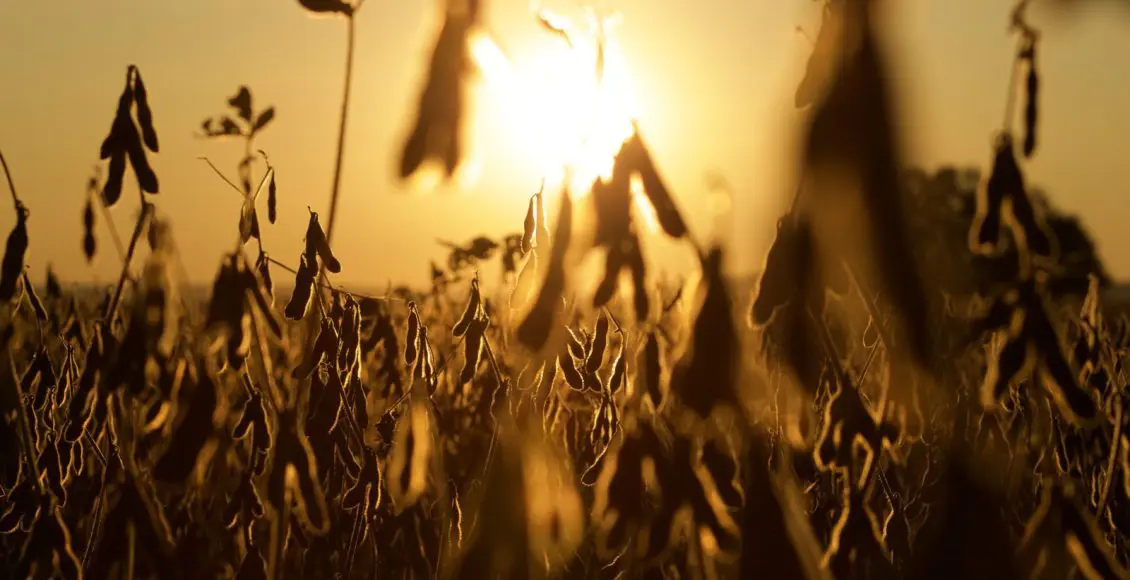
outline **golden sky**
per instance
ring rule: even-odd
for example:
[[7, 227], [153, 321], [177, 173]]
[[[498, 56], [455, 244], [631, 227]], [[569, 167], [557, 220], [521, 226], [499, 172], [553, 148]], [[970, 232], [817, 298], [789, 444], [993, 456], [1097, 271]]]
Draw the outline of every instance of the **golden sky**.
[[[84, 187], [112, 118], [128, 63], [139, 66], [148, 89], [162, 152], [150, 158], [161, 180], [158, 208], [171, 219], [191, 276], [209, 281], [235, 235], [240, 200], [196, 158], [205, 154], [233, 178], [242, 145], [195, 138], [201, 120], [226, 110], [225, 99], [243, 83], [251, 87], [258, 107], [275, 105], [278, 117], [257, 141], [278, 170], [280, 223], [264, 228], [265, 247], [278, 259], [296, 262], [309, 206], [325, 214], [331, 184], [345, 49], [345, 21], [312, 17], [294, 0], [103, 1], [59, 0], [52, 2], [4, 2], [0, 15], [0, 143], [31, 216], [29, 261], [38, 280], [49, 261], [65, 280], [113, 281], [120, 265], [104, 229], [99, 231], [100, 255], [88, 266], [80, 248]], [[654, 155], [700, 238], [710, 239], [717, 227], [706, 201], [705, 175], [718, 172], [732, 184], [735, 196], [730, 237], [734, 270], [757, 269], [789, 184], [798, 121], [791, 97], [810, 49], [795, 27], [816, 33], [821, 4], [805, 0], [614, 0], [624, 20], [615, 31], [633, 84], [638, 116]], [[483, 168], [477, 183], [467, 191], [411, 195], [394, 180], [396, 160], [411, 114], [434, 28], [434, 1], [369, 0], [357, 18], [356, 66], [335, 249], [344, 266], [340, 283], [369, 285], [425, 281], [428, 261], [445, 255], [435, 238], [459, 241], [481, 234], [496, 236], [520, 230], [528, 198], [542, 175], [529, 156], [529, 137], [510, 106], [487, 86], [477, 91], [471, 139]], [[1027, 169], [1030, 180], [1046, 189], [1058, 207], [1081, 215], [1115, 277], [1130, 277], [1130, 229], [1124, 225], [1130, 204], [1130, 14], [1108, 3], [1071, 18], [1036, 9], [1030, 19], [1045, 31], [1040, 56], [1043, 84], [1041, 148]], [[899, 0], [887, 17], [910, 159], [928, 167], [949, 163], [984, 165], [990, 159], [991, 135], [1000, 122], [1014, 42], [1005, 32], [1010, 3], [1004, 0]], [[534, 71], [561, 47], [535, 24], [528, 0], [493, 0], [486, 3], [489, 28], [521, 71]], [[125, 236], [137, 209], [130, 177], [123, 203], [113, 209], [119, 231]], [[578, 16], [573, 2], [547, 1], [543, 5]], [[0, 230], [8, 230], [15, 218], [6, 204], [0, 212]], [[676, 268], [690, 256], [675, 251], [667, 263]], [[671, 245], [660, 244], [653, 253], [670, 253]]]

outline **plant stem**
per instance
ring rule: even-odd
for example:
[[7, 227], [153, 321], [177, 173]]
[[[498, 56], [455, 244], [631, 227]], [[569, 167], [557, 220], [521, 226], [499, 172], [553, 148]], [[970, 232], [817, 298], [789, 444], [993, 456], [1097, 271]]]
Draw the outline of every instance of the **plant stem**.
[[[381, 301], [403, 301], [403, 298], [392, 296], [375, 296], [369, 295], [334, 287], [327, 283], [319, 281], [316, 285], [335, 293], [344, 293], [359, 298]], [[296, 269], [268, 255], [266, 259], [270, 263], [292, 274], [297, 274]]]
[[142, 208], [132, 236], [119, 279], [113, 298], [109, 304], [103, 318], [108, 324], [112, 319], [113, 314], [116, 310], [121, 298], [124, 286], [129, 273], [129, 266], [136, 249], [137, 244], [151, 211], [151, 206], [147, 203], [143, 202]]
[[11, 195], [15, 206], [18, 212], [22, 204], [21, 203], [18, 197], [10, 171], [2, 152], [0, 150], [0, 166], [2, 166], [6, 177]]
[[[16, 370], [10, 346], [5, 344], [3, 356], [9, 369], [5, 374], [5, 379], [11, 379], [11, 387], [7, 391], [15, 395], [14, 400], [10, 402], [14, 408], [19, 430], [18, 436], [23, 446], [23, 451], [28, 469], [34, 472], [37, 468], [37, 453], [31, 425], [33, 417], [29, 417], [24, 401], [24, 396]], [[46, 495], [47, 491], [41, 479], [35, 477], [31, 477], [38, 492], [42, 495]]]
[[355, 36], [355, 21], [354, 16], [350, 15], [347, 20], [347, 47], [345, 71], [344, 88], [341, 105], [334, 175], [332, 186], [325, 236], [328, 245], [332, 240], [339, 197], [345, 142], [345, 138], [351, 89], [354, 54]]
[[1119, 447], [1121, 443], [1124, 410], [1121, 395], [1116, 395], [1114, 402], [1113, 430], [1111, 442], [1111, 447], [1107, 463], [1099, 501], [1096, 507], [1096, 515], [1101, 519], [1105, 518], [1105, 512], [1111, 488], [1117, 469], [1117, 462]]
[[211, 169], [234, 190], [244, 197], [246, 197], [246, 193], [229, 179], [211, 162], [209, 158], [201, 156], [196, 159], [201, 160], [208, 164]]
[[283, 504], [280, 508], [281, 513], [272, 523], [272, 530], [268, 561], [269, 568], [268, 577], [277, 580], [283, 577], [282, 567], [285, 556], [284, 552], [288, 530], [290, 522], [291, 502], [290, 491], [284, 493]]
[[126, 254], [119, 233], [113, 220], [112, 215], [105, 203], [101, 193], [95, 192], [93, 196], [106, 224], [108, 230], [110, 231], [111, 237], [120, 259], [124, 263], [126, 260]]

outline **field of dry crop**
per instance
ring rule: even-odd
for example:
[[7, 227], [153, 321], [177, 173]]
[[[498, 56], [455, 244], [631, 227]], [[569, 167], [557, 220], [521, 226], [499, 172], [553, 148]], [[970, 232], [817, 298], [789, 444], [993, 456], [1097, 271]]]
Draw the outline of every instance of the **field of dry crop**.
[[[433, 264], [431, 285], [371, 295], [340, 287], [334, 276], [359, 266], [338, 261], [332, 243], [342, 157], [341, 142], [328, 213], [311, 212], [300, 255], [270, 256], [263, 235], [276, 221], [278, 196], [291, 194], [253, 138], [274, 120], [274, 108], [255, 110], [246, 86], [228, 100], [228, 113], [204, 122], [203, 135], [243, 140], [245, 154], [234, 180], [213, 164], [216, 181], [244, 198], [239, 215], [227, 216], [232, 245], [204, 299], [192, 292], [149, 159], [161, 149], [142, 71], [130, 65], [86, 195], [82, 232], [34, 232], [76, 236], [87, 256], [118, 251], [123, 265], [115, 286], [85, 290], [49, 274], [42, 284], [26, 275], [30, 215], [50, 209], [24, 205], [12, 176], [21, 169], [3, 164], [15, 209], [0, 276], [0, 578], [841, 578], [1130, 578], [1130, 442], [1124, 362], [1130, 353], [1130, 318], [1103, 306], [1105, 272], [1084, 229], [1026, 186], [1025, 166], [1040, 150], [1040, 33], [1029, 25], [1020, 0], [1010, 27], [1018, 46], [1003, 128], [985, 127], [996, 138], [986, 172], [905, 170], [894, 126], [887, 65], [872, 24], [878, 0], [830, 0], [795, 105], [810, 112], [797, 166], [800, 184], [751, 290], [725, 276], [728, 248], [693, 235], [637, 122], [618, 146], [610, 170], [585, 189], [540, 189], [514, 211], [513, 229], [450, 244], [447, 263]], [[402, 179], [431, 166], [450, 179], [466, 155], [461, 142], [470, 46], [480, 1], [448, 2], [398, 164]], [[646, 247], [637, 200], [644, 200], [657, 230], [698, 254], [698, 270], [689, 280], [663, 283]], [[134, 184], [142, 208], [124, 240], [96, 234]], [[351, 21], [362, 2], [300, 0], [312, 12]], [[578, 284], [576, 266], [593, 255], [603, 267], [598, 284]], [[578, 41], [559, 23], [542, 15], [536, 23], [570, 43]], [[594, 75], [603, 75], [602, 37], [598, 34]]]

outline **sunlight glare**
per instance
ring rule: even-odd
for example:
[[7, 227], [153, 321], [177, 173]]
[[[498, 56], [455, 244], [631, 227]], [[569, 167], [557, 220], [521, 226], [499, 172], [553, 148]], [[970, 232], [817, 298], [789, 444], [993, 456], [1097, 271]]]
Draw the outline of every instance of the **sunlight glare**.
[[632, 120], [637, 116], [635, 93], [624, 57], [615, 38], [605, 30], [604, 77], [600, 82], [596, 77], [597, 47], [587, 34], [571, 48], [564, 42], [554, 42], [537, 50], [523, 51], [520, 60], [510, 60], [489, 35], [479, 34], [473, 39], [471, 52], [491, 92], [505, 103], [509, 127], [519, 142], [522, 154], [546, 179], [547, 188], [560, 187], [568, 174], [569, 187], [577, 196], [587, 195], [595, 178], [610, 176], [615, 156], [624, 140], [633, 134]]

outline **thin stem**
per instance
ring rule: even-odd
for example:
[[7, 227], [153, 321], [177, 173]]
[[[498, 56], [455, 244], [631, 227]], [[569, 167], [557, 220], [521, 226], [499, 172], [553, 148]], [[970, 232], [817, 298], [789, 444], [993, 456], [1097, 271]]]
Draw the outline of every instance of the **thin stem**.
[[[1020, 59], [1014, 57], [1010, 77], [1002, 127], [1002, 131], [1007, 134], [1011, 133], [1013, 121], [1015, 117], [1015, 109], [1017, 98], [1017, 87], [1021, 65]], [[1024, 42], [1023, 37], [1018, 44]]]
[[128, 276], [130, 263], [135, 252], [137, 244], [151, 211], [151, 206], [147, 203], [143, 203], [141, 213], [138, 218], [130, 243], [114, 295], [103, 316], [103, 320], [108, 324], [117, 308], [121, 298], [125, 282]]
[[[38, 455], [36, 451], [32, 433], [31, 422], [33, 418], [29, 416], [24, 401], [24, 397], [16, 369], [10, 346], [4, 350], [9, 369], [7, 374], [12, 383], [11, 392], [15, 394], [15, 400], [13, 401], [20, 430], [19, 437], [23, 445], [23, 450], [28, 469], [33, 471], [37, 469], [37, 459]], [[31, 476], [40, 495], [46, 495], [46, 489], [41, 479]]]
[[103, 468], [102, 479], [99, 494], [95, 501], [96, 504], [87, 540], [82, 559], [83, 570], [86, 571], [95, 542], [102, 523], [103, 516], [105, 511], [105, 505], [106, 487], [108, 470]]
[[351, 14], [347, 20], [348, 25], [347, 40], [346, 67], [344, 83], [344, 88], [341, 106], [335, 166], [325, 237], [328, 245], [332, 240], [339, 197], [345, 142], [345, 138], [351, 89], [354, 54], [355, 36], [355, 19]]
[[103, 469], [107, 469], [108, 467], [107, 459], [102, 452], [97, 443], [91, 436], [88, 431], [84, 429], [83, 431], [83, 435], [94, 451], [96, 456], [103, 467]]
[[117, 251], [120, 260], [124, 263], [126, 259], [126, 253], [111, 213], [106, 205], [101, 193], [95, 191], [92, 195], [96, 199], [96, 203], [111, 235], [111, 238]]
[[503, 385], [504, 379], [496, 360], [491, 346], [488, 337], [484, 336], [483, 339], [483, 343], [496, 380], [500, 389]]
[[284, 494], [283, 506], [281, 506], [281, 514], [272, 523], [271, 543], [268, 554], [269, 577], [276, 580], [283, 577], [282, 567], [286, 537], [290, 523], [291, 501], [291, 493], [287, 490]]
[[92, 551], [94, 543], [101, 520], [101, 517], [104, 505], [102, 493], [95, 500], [95, 506], [92, 521], [86, 543], [81, 560], [82, 567], [85, 572], [86, 566]]
[[0, 150], [0, 164], [3, 168], [8, 184], [10, 192], [11, 193], [15, 208], [19, 211], [19, 209], [22, 205], [18, 197], [10, 171], [2, 152]]
[[229, 179], [206, 157], [201, 156], [196, 159], [206, 162], [216, 174], [234, 190], [239, 193], [240, 193], [241, 197], [246, 197], [246, 193]]
[[[341, 293], [348, 294], [355, 297], [380, 301], [404, 301], [400, 298], [391, 296], [375, 296], [369, 295], [334, 287], [326, 283], [318, 281], [318, 285], [323, 288], [335, 293]], [[289, 273], [297, 275], [296, 269], [268, 255], [266, 259], [270, 263], [281, 268]]]

